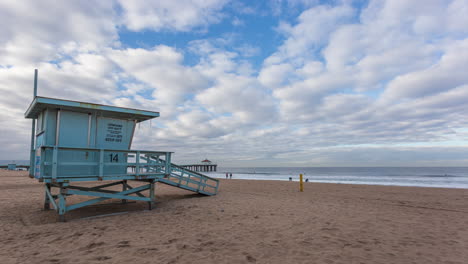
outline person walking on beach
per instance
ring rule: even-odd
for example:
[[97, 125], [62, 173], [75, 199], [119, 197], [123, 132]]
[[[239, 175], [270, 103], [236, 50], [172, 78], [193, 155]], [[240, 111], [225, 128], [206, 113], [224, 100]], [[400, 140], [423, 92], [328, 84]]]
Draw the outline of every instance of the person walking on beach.
[[228, 179], [228, 173], [226, 171], [226, 179]]
[[230, 179], [232, 179], [232, 173], [230, 173]]

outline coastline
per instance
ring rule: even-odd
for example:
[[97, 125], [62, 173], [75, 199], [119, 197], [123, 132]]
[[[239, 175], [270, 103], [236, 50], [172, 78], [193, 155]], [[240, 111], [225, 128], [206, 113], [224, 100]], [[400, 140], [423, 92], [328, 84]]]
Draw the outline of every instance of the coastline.
[[299, 181], [299, 174], [303, 174], [306, 181], [313, 182], [349, 184], [377, 185], [388, 186], [405, 186], [468, 189], [468, 167], [354, 167], [350, 168], [346, 167], [310, 167], [306, 168], [298, 167], [279, 167], [277, 168], [269, 167], [263, 168], [222, 168], [217, 172], [209, 172], [206, 174], [216, 178], [225, 179], [225, 173], [233, 173], [233, 179], [264, 180], [272, 180], [289, 181], [290, 177], [294, 181]]
[[[466, 263], [468, 239], [468, 189], [385, 186], [318, 183], [310, 182], [304, 185], [305, 190], [301, 193], [297, 182], [258, 180], [221, 180], [219, 194], [212, 197], [201, 196], [159, 184], [156, 189], [156, 210], [146, 211], [146, 203], [104, 204], [70, 212], [67, 223], [55, 223], [55, 211], [42, 211], [43, 186], [35, 180], [28, 178], [24, 172], [10, 172], [0, 170], [0, 229], [3, 235], [0, 239], [0, 258], [3, 263], [123, 263], [128, 262], [155, 263], [392, 263]], [[102, 214], [115, 214], [111, 216], [95, 217]]]

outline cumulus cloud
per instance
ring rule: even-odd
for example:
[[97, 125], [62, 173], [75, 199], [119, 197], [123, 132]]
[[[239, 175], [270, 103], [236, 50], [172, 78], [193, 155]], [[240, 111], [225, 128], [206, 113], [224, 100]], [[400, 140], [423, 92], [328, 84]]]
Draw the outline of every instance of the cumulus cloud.
[[428, 67], [418, 71], [415, 71], [400, 75], [390, 82], [381, 99], [387, 101], [412, 98], [416, 98], [445, 91], [451, 89], [468, 82], [468, 77], [465, 70], [468, 66], [468, 39], [456, 41], [445, 47], [440, 47], [443, 54], [438, 62]]
[[95, 3], [91, 2], [45, 1], [1, 1], [0, 6], [0, 16], [4, 24], [0, 29], [0, 65], [27, 65], [44, 61], [59, 60], [62, 56], [76, 51], [81, 52], [86, 52], [98, 49], [103, 46], [112, 45], [117, 41], [117, 32], [114, 21], [115, 12], [113, 8], [112, 2], [103, 2]]
[[[122, 50], [110, 50], [108, 56], [128, 75], [132, 77], [136, 80], [145, 84], [154, 99], [155, 106], [159, 109], [163, 108], [171, 115], [177, 106], [183, 103], [188, 95], [192, 95], [209, 84], [209, 80], [195, 70], [182, 64], [183, 55], [173, 48], [163, 45], [159, 45], [149, 50], [140, 48], [134, 49], [130, 48]], [[126, 87], [130, 90], [136, 86], [131, 85]]]
[[296, 25], [292, 25], [286, 22], [282, 22], [278, 28], [278, 31], [285, 35], [287, 38], [283, 44], [279, 47], [278, 51], [268, 58], [265, 62], [267, 64], [275, 64], [284, 61], [289, 61], [292, 63], [302, 65], [304, 59], [317, 57], [314, 51], [322, 48], [328, 41], [330, 34], [340, 26], [350, 20], [354, 13], [354, 9], [347, 5], [334, 6], [336, 7], [324, 6], [319, 6], [311, 8], [301, 13], [297, 20], [299, 21]]
[[284, 85], [287, 76], [291, 74], [291, 72], [295, 69], [289, 64], [285, 63], [283, 64], [276, 64], [263, 67], [258, 77], [259, 81], [264, 85], [271, 88], [278, 87], [282, 85]]
[[[226, 165], [264, 166], [277, 165], [317, 166], [352, 165], [441, 165], [459, 165], [467, 160], [459, 157], [467, 154], [457, 145], [466, 145], [467, 134], [466, 115], [468, 109], [464, 100], [468, 95], [468, 80], [466, 72], [468, 60], [467, 2], [463, 0], [439, 1], [370, 1], [362, 8], [351, 1], [334, 1], [324, 5], [319, 1], [269, 1], [271, 9], [260, 10], [259, 5], [210, 0], [206, 1], [161, 1], [150, 3], [135, 1], [57, 3], [26, 1], [0, 3], [0, 18], [11, 23], [0, 29], [0, 92], [7, 95], [0, 99], [0, 142], [11, 155], [27, 158], [30, 122], [22, 116], [32, 98], [33, 68], [39, 68], [39, 95], [161, 111], [161, 119], [138, 125], [134, 148], [169, 150], [176, 151], [175, 161], [193, 161], [201, 157], [212, 157]], [[175, 39], [180, 35], [183, 40], [178, 46], [155, 42], [151, 45], [131, 46], [120, 38], [120, 33], [128, 30], [142, 33], [167, 34]], [[255, 25], [250, 25], [253, 15], [276, 20], [270, 27], [272, 44], [264, 40], [252, 41], [243, 35]], [[228, 24], [231, 28], [229, 32], [215, 33]], [[209, 27], [219, 23], [213, 34]]]
[[266, 91], [260, 88], [261, 86], [252, 78], [239, 76], [227, 75], [217, 79], [216, 85], [204, 91], [197, 95], [196, 99], [208, 109], [220, 114], [226, 113], [230, 113], [245, 123], [251, 123], [266, 122], [272, 120], [276, 115], [276, 110], [271, 97]]
[[189, 1], [191, 0], [175, 1], [166, 0], [158, 1], [128, 1], [118, 0], [123, 9], [123, 24], [129, 29], [133, 31], [148, 29], [159, 31], [166, 30], [187, 31], [196, 28], [205, 27], [210, 24], [219, 22], [223, 17], [219, 12], [226, 3], [226, 0], [205, 0]]

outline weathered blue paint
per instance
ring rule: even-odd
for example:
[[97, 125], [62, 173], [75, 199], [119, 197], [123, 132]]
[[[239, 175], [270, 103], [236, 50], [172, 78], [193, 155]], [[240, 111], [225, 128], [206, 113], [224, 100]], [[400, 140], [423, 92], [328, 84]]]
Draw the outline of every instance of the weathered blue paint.
[[[144, 201], [149, 201], [149, 198], [145, 198], [133, 196], [129, 195], [132, 194], [137, 193], [142, 191], [147, 190], [150, 188], [149, 183], [148, 185], [144, 185], [136, 188], [132, 188], [132, 189], [120, 192], [106, 193], [105, 196], [100, 194], [103, 194], [101, 193], [95, 192], [94, 195], [100, 197], [94, 199], [79, 203], [71, 205], [67, 207], [67, 211], [73, 210], [82, 207], [90, 205], [109, 199], [113, 198], [122, 199], [122, 198], [127, 199], [139, 200], [140, 199]], [[80, 191], [70, 190], [67, 192], [71, 194], [73, 193], [77, 193]], [[88, 192], [82, 192], [87, 194], [83, 194], [88, 196]]]
[[[120, 199], [124, 203], [128, 200], [146, 201], [150, 209], [154, 206], [155, 198], [155, 184], [159, 182], [207, 195], [215, 195], [218, 190], [219, 182], [202, 174], [188, 170], [171, 163], [172, 152], [162, 151], [130, 150], [136, 123], [160, 116], [156, 112], [111, 106], [36, 96], [37, 79], [36, 77], [34, 98], [24, 117], [33, 119], [32, 126], [31, 151], [31, 166], [30, 175], [45, 183], [45, 190], [44, 209], [50, 209], [50, 203], [58, 213], [60, 221], [64, 221], [64, 215], [68, 211], [97, 203], [109, 199]], [[97, 198], [71, 205], [67, 205], [66, 198], [71, 195], [95, 196]], [[91, 187], [76, 186], [72, 183], [85, 181], [118, 181]], [[128, 179], [146, 183], [134, 188], [127, 183]], [[121, 184], [121, 191], [107, 189]], [[141, 192], [149, 189], [147, 197]], [[52, 193], [54, 189], [58, 189], [57, 194]]]
[[[170, 173], [170, 168], [168, 170], [164, 160], [159, 158], [159, 162], [153, 161], [156, 157], [163, 156], [170, 156], [171, 152], [121, 150], [68, 147], [42, 146], [37, 151], [43, 154], [39, 167], [42, 168], [39, 179], [45, 181], [57, 182], [74, 181], [78, 178], [84, 179], [88, 178], [92, 181], [102, 178], [101, 180], [107, 180], [112, 177], [117, 177], [120, 179], [125, 179], [136, 180], [141, 178], [152, 179], [162, 177]], [[127, 157], [136, 154], [136, 162], [130, 161]], [[117, 155], [124, 157], [118, 162], [114, 159]], [[87, 155], [95, 158], [82, 158]], [[147, 158], [153, 158], [148, 163]], [[140, 156], [146, 158], [140, 160]]]

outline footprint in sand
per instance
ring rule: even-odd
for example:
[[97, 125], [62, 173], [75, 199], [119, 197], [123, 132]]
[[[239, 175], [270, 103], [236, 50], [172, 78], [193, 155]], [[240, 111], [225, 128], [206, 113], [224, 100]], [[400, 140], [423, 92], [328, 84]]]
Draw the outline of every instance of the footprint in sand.
[[179, 240], [175, 238], [174, 239], [170, 239], [164, 244], [171, 244], [178, 241]]
[[253, 257], [249, 255], [247, 255], [246, 258], [247, 261], [250, 262], [256, 262], [256, 259]]
[[179, 244], [175, 247], [179, 250], [184, 250], [189, 248], [189, 245], [185, 244]]
[[246, 252], [241, 253], [244, 255], [245, 255], [247, 261], [253, 263], [251, 262], [256, 262], [256, 258], [255, 258], [248, 253]]
[[72, 234], [69, 238], [74, 238], [82, 236], [84, 234], [81, 232], [76, 232]]
[[147, 254], [151, 254], [160, 250], [157, 248], [139, 248], [137, 251], [138, 254], [143, 254], [141, 255]]
[[121, 248], [130, 247], [129, 241], [123, 240], [125, 241], [120, 241], [117, 245], [118, 248]]
[[104, 245], [106, 243], [102, 242], [93, 242], [89, 244], [83, 248], [81, 249], [84, 250], [91, 250], [100, 246]]
[[105, 256], [99, 256], [93, 259], [95, 260], [102, 261], [107, 260], [112, 258], [113, 257]]
[[201, 246], [204, 247], [211, 246], [215, 244], [215, 242], [213, 241], [209, 241], [201, 243]]

